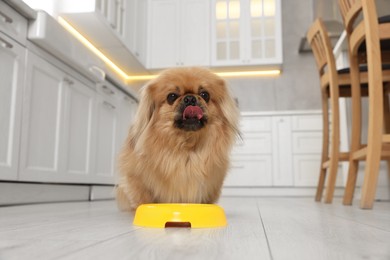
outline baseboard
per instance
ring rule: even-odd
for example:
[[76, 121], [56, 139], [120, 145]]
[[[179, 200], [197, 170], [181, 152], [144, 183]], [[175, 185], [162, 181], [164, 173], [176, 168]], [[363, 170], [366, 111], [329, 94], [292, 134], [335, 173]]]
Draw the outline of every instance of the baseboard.
[[113, 185], [88, 185], [82, 184], [78, 185], [70, 184], [56, 184], [34, 183], [6, 182], [0, 182], [0, 206], [14, 205], [36, 203], [60, 202], [75, 201], [84, 201], [95, 200], [110, 199], [114, 198], [113, 191]]
[[114, 199], [115, 197], [114, 190], [114, 186], [98, 186], [95, 185], [91, 186], [90, 200], [99, 200], [110, 199]]
[[[222, 191], [222, 196], [259, 196], [280, 197], [314, 197], [316, 192], [316, 187], [224, 187]], [[335, 196], [340, 198], [343, 194], [343, 188], [335, 188]]]
[[32, 203], [55, 202], [74, 201], [78, 201], [89, 200], [89, 194], [90, 190], [89, 186], [73, 185], [44, 184], [22, 183], [14, 183], [0, 182], [0, 205], [6, 205], [25, 204]]

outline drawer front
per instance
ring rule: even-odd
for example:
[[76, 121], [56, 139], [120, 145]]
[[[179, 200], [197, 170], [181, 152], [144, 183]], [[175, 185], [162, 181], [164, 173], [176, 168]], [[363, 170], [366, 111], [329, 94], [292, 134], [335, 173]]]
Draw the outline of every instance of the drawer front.
[[320, 132], [296, 132], [292, 134], [293, 144], [293, 153], [296, 154], [320, 154], [322, 150], [322, 133]]
[[99, 93], [104, 95], [106, 97], [104, 98], [113, 99], [119, 99], [120, 97], [120, 92], [116, 87], [111, 84], [107, 82], [102, 82], [104, 83], [99, 84], [97, 88]]
[[322, 115], [298, 115], [292, 117], [292, 130], [295, 131], [309, 131], [316, 130], [321, 131], [323, 123], [322, 122]]
[[17, 41], [22, 45], [26, 45], [27, 29], [27, 19], [26, 19], [21, 15], [2, 1], [0, 3], [0, 31], [6, 34]]
[[272, 128], [271, 122], [271, 118], [269, 117], [242, 117], [240, 123], [240, 129], [243, 133], [248, 132], [258, 132], [271, 131], [271, 126]]
[[272, 167], [271, 163], [272, 161], [270, 155], [263, 155], [261, 156], [253, 156], [246, 158], [234, 158], [231, 163], [231, 167], [224, 182], [224, 186], [229, 187], [240, 187], [247, 186], [245, 187], [256, 186], [272, 186]]
[[271, 143], [272, 137], [270, 133], [243, 133], [242, 135], [242, 139], [238, 139], [233, 149], [233, 154], [243, 155], [264, 154], [269, 154], [272, 152], [272, 148]]

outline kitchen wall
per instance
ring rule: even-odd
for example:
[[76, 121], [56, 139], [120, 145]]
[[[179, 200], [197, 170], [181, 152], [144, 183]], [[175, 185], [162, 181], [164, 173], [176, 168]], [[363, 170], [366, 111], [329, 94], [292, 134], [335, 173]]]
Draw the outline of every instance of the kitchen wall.
[[283, 41], [283, 61], [282, 72], [280, 76], [272, 78], [259, 77], [235, 79], [227, 79], [228, 82], [234, 94], [238, 98], [241, 111], [269, 111], [292, 110], [298, 110], [321, 109], [319, 82], [318, 74], [314, 59], [311, 53], [298, 53], [298, 49], [300, 41], [313, 21], [313, 5], [312, 0], [302, 0], [296, 1], [286, 0], [282, 0], [282, 19]]
[[[298, 53], [298, 49], [300, 41], [313, 21], [313, 5], [312, 0], [282, 0], [283, 58], [282, 72], [278, 77], [227, 78], [226, 79], [234, 95], [238, 98], [239, 106], [241, 111], [275, 111], [300, 110], [321, 109], [318, 73], [316, 67], [314, 59], [311, 53]], [[144, 82], [130, 83], [133, 88], [138, 89], [146, 83]]]

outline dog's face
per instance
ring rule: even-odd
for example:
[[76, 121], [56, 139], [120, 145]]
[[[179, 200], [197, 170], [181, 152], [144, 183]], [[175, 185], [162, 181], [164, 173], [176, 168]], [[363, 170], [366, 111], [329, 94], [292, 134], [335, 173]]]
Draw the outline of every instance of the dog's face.
[[207, 70], [199, 68], [179, 68], [165, 71], [157, 78], [148, 85], [143, 94], [143, 98], [141, 101], [140, 108], [147, 103], [150, 119], [158, 130], [170, 129], [174, 128], [178, 130], [187, 132], [200, 131], [210, 124], [214, 124], [218, 122], [229, 121], [229, 114], [234, 113], [229, 110], [235, 109], [234, 104], [222, 79]]

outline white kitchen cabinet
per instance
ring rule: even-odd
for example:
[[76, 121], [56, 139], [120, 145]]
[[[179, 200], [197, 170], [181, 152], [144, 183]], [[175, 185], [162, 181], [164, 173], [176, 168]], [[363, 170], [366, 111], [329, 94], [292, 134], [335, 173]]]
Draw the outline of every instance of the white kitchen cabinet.
[[[318, 182], [320, 168], [322, 145], [322, 117], [311, 115], [303, 115], [301, 116], [292, 116], [292, 131], [291, 138], [293, 159], [294, 186], [299, 187], [316, 187]], [[337, 186], [343, 186], [343, 175], [338, 173], [336, 183]], [[342, 166], [340, 162], [339, 169], [339, 173], [342, 173]]]
[[60, 163], [60, 173], [63, 177], [63, 182], [73, 182], [86, 183], [91, 181], [92, 167], [95, 158], [93, 151], [95, 151], [94, 142], [95, 134], [96, 109], [95, 104], [96, 94], [95, 90], [78, 80], [67, 75], [64, 79], [66, 84], [64, 106], [64, 130], [61, 140], [61, 144]]
[[83, 14], [81, 13], [99, 14], [101, 21], [105, 21], [118, 35], [123, 36], [125, 5], [123, 0], [83, 0], [81, 5], [79, 0], [57, 0], [54, 8], [58, 15], [65, 13], [76, 13]]
[[60, 148], [60, 138], [64, 129], [63, 119], [64, 115], [64, 94], [65, 76], [63, 72], [46, 61], [31, 52], [28, 52], [27, 65], [26, 69], [27, 73], [24, 94], [21, 146], [20, 172], [19, 179], [25, 181], [57, 181], [60, 177], [60, 170], [59, 165], [61, 149]]
[[[238, 140], [232, 152], [231, 159], [231, 167], [223, 187], [232, 188], [259, 187], [277, 187], [282, 188], [295, 187], [316, 187], [318, 179], [318, 175], [320, 167], [321, 154], [322, 128], [321, 113], [316, 111], [305, 111], [303, 112], [289, 113], [277, 112], [254, 113], [248, 112], [242, 114], [240, 125], [240, 129], [242, 133], [242, 139]], [[338, 182], [341, 186], [342, 176], [339, 175]]]
[[22, 94], [23, 93], [25, 65], [25, 48], [21, 46], [16, 42], [0, 32], [0, 79], [1, 77], [0, 86], [0, 180], [16, 180], [18, 175], [19, 147], [21, 124]]
[[212, 34], [211, 39], [212, 51], [211, 49], [212, 56], [211, 61], [213, 66], [219, 66], [246, 65], [250, 66], [255, 65], [276, 65], [282, 63], [282, 47], [281, 24], [281, 0], [212, 0], [212, 23], [211, 30]]
[[225, 187], [251, 187], [272, 186], [272, 176], [273, 172], [272, 157], [272, 121], [270, 117], [250, 117], [241, 119], [240, 126], [242, 140], [239, 137], [232, 152], [231, 161], [231, 167], [224, 184]]
[[60, 69], [32, 52], [28, 52], [26, 84], [24, 91], [23, 117], [22, 126], [19, 180], [25, 181], [69, 183], [86, 183], [93, 182], [92, 175], [95, 157], [96, 107], [96, 91], [93, 83], [85, 79], [81, 79], [66, 72], [66, 68]]
[[[81, 34], [87, 38], [92, 44], [126, 73], [129, 74], [141, 74], [146, 72], [146, 70], [139, 60], [132, 51], [127, 42], [131, 36], [128, 36], [130, 28], [128, 26], [132, 27], [132, 21], [131, 10], [126, 10], [132, 7], [130, 0], [83, 0], [81, 5], [79, 0], [57, 0], [55, 6], [56, 14], [76, 29]], [[136, 36], [141, 35], [141, 32], [137, 32]]]
[[[292, 166], [292, 155], [291, 145], [292, 147], [291, 137], [292, 133], [291, 132], [292, 127], [291, 116], [287, 115], [277, 115], [272, 117], [272, 132], [273, 158], [273, 186], [292, 186], [294, 182], [293, 178], [294, 178]], [[317, 147], [316, 151], [319, 149]]]
[[126, 0], [125, 3], [126, 4], [125, 11], [126, 11], [124, 21], [124, 42], [127, 47], [136, 57], [143, 65], [146, 65], [146, 59], [147, 55], [146, 51], [147, 29], [147, 13], [148, 1], [142, 0]]
[[157, 69], [182, 66], [210, 66], [209, 51], [210, 4], [208, 0], [189, 0], [185, 1], [175, 0], [151, 0], [150, 5], [148, 45], [148, 55], [149, 59], [148, 66], [149, 69]]
[[114, 183], [114, 176], [116, 163], [117, 149], [117, 139], [118, 131], [117, 133], [118, 121], [118, 103], [117, 99], [118, 95], [118, 91], [108, 82], [106, 82], [99, 86], [96, 103], [97, 114], [96, 135], [95, 141], [96, 145], [94, 170], [93, 172], [92, 179], [94, 183]]
[[137, 108], [137, 104], [136, 101], [127, 95], [123, 94], [120, 93], [118, 104], [118, 136], [117, 141], [118, 139], [117, 146], [117, 152], [119, 152], [125, 141], [127, 137], [129, 130], [130, 127], [133, 122], [135, 114]]

